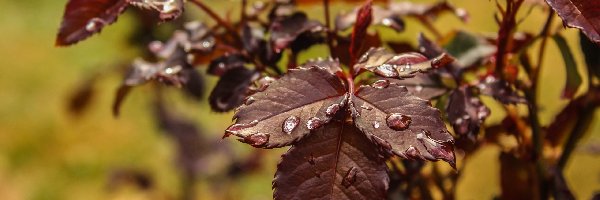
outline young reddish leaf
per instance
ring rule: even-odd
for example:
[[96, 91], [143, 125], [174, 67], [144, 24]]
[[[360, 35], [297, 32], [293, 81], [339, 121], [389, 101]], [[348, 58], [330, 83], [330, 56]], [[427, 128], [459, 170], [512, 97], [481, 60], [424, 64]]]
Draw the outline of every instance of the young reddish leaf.
[[511, 86], [508, 82], [501, 79], [499, 79], [492, 75], [488, 75], [481, 80], [477, 85], [479, 89], [481, 94], [485, 95], [490, 96], [504, 104], [508, 104], [525, 103], [527, 102], [525, 98], [519, 95]]
[[248, 93], [251, 82], [257, 79], [258, 73], [253, 70], [250, 70], [243, 67], [239, 67], [237, 68], [231, 69], [224, 73], [211, 93], [209, 97], [209, 101], [211, 108], [215, 111], [221, 112], [225, 112], [230, 110], [238, 106], [243, 103], [244, 99]]
[[490, 109], [482, 103], [478, 97], [474, 95], [471, 87], [465, 85], [454, 90], [450, 96], [446, 110], [449, 122], [452, 124], [456, 134], [468, 136], [471, 139], [475, 139], [484, 121], [491, 113]]
[[387, 151], [404, 158], [414, 159], [443, 160], [454, 166], [455, 160], [453, 149], [453, 138], [448, 132], [444, 123], [441, 118], [439, 110], [432, 107], [429, 101], [421, 99], [409, 93], [406, 87], [393, 83], [382, 84], [377, 82], [370, 86], [362, 86], [351, 100], [354, 111], [353, 116], [355, 125], [373, 141]]
[[376, 146], [369, 142], [367, 137], [350, 124], [344, 124], [340, 122], [331, 122], [295, 145], [283, 156], [281, 161], [278, 165], [273, 183], [274, 193], [274, 199], [385, 199], [389, 180], [385, 159], [378, 154]]
[[60, 28], [56, 40], [56, 46], [65, 46], [74, 44], [100, 31], [106, 26], [115, 22], [120, 14], [124, 12], [128, 5], [128, 0], [69, 0], [66, 6]]
[[165, 20], [171, 20], [176, 18], [180, 16], [184, 9], [184, 0], [127, 0], [133, 5], [142, 8], [147, 9], [151, 9], [159, 12], [160, 19]]
[[565, 25], [573, 28], [577, 28], [583, 31], [584, 34], [591, 40], [597, 43], [600, 43], [600, 16], [596, 14], [599, 8], [600, 10], [600, 1], [580, 0], [545, 0], [557, 13], [562, 19]]
[[310, 68], [291, 69], [288, 74], [273, 82], [263, 91], [249, 96], [243, 105], [238, 108], [234, 117], [237, 122], [226, 130], [226, 136], [232, 134], [242, 138], [242, 141], [258, 147], [264, 147], [268, 148], [286, 146], [300, 139], [329, 121], [337, 111], [344, 107], [346, 90], [340, 79], [333, 75], [326, 69], [314, 66]]
[[360, 7], [356, 16], [356, 22], [352, 31], [350, 47], [349, 52], [350, 50], [351, 63], [356, 62], [356, 58], [360, 55], [358, 54], [364, 43], [364, 39], [367, 33], [367, 27], [371, 24], [372, 20], [372, 0], [368, 0], [364, 5]]
[[[374, 5], [376, 6], [372, 6], [372, 19], [371, 23], [375, 25], [381, 25], [389, 27], [398, 32], [403, 31], [405, 26], [404, 20], [398, 15], [391, 12], [379, 6]], [[353, 11], [348, 13], [342, 14], [337, 16], [335, 20], [335, 29], [341, 31], [345, 30], [353, 26], [356, 22], [357, 17], [359, 10], [358, 8]]]
[[273, 22], [270, 28], [270, 38], [274, 51], [278, 53], [289, 46], [291, 43], [297, 39], [297, 37], [304, 33], [311, 33], [322, 32], [324, 29], [323, 25], [319, 22], [314, 20], [309, 20], [306, 14], [301, 12], [297, 12], [293, 14], [293, 15], [277, 19], [277, 20]]
[[412, 77], [418, 72], [425, 72], [430, 69], [435, 68], [439, 68], [452, 62], [455, 59], [444, 53], [433, 59], [429, 60], [424, 56], [418, 53], [407, 53], [396, 55], [382, 48], [372, 48], [365, 53], [354, 67], [355, 71], [363, 69], [373, 72], [380, 76], [390, 78], [398, 78], [400, 79]]
[[577, 64], [573, 55], [564, 37], [558, 34], [557, 34], [552, 37], [554, 41], [555, 41], [561, 52], [565, 66], [566, 70], [566, 82], [565, 87], [563, 90], [562, 98], [566, 98], [574, 98], [573, 97], [579, 88], [582, 82], [582, 78], [577, 70]]
[[589, 73], [591, 73], [597, 77], [600, 77], [600, 55], [600, 44], [594, 43], [584, 36], [584, 35], [581, 31], [580, 34], [580, 43], [581, 49], [585, 58], [585, 62]]

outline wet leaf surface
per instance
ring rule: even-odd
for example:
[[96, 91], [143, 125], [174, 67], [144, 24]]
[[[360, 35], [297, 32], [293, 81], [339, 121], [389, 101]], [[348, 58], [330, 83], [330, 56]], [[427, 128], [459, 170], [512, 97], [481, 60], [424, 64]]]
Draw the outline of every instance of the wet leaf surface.
[[358, 61], [357, 65], [354, 65], [355, 71], [362, 69], [370, 71], [380, 76], [388, 78], [399, 78], [397, 79], [409, 78], [415, 76], [417, 72], [425, 72], [431, 69], [439, 68], [451, 63], [454, 59], [446, 54], [442, 54], [433, 59], [429, 60], [424, 56], [418, 53], [413, 53], [395, 54], [390, 52], [383, 48], [372, 48], [364, 54]]
[[274, 199], [385, 199], [389, 181], [385, 159], [378, 154], [377, 149], [373, 144], [364, 141], [369, 139], [351, 124], [345, 124], [336, 121], [326, 125], [292, 147], [287, 153], [283, 155], [273, 181]]
[[159, 13], [160, 20], [170, 20], [174, 19], [178, 17], [183, 13], [184, 7], [184, 0], [127, 0], [133, 5], [142, 8], [146, 9], [153, 10]]
[[[311, 131], [319, 128], [330, 120], [333, 114], [326, 114], [329, 107], [336, 105], [343, 106], [344, 101], [345, 87], [338, 78], [330, 73], [325, 68], [311, 67], [312, 68], [294, 69], [290, 70], [285, 76], [273, 82], [264, 90], [248, 97], [245, 104], [239, 107], [234, 115], [235, 123], [227, 129], [226, 135], [232, 134], [241, 138], [242, 141], [260, 147], [279, 147], [288, 145], [308, 135]], [[297, 123], [287, 123], [290, 117], [298, 117]], [[285, 129], [292, 130], [286, 133]]]
[[302, 34], [307, 33], [316, 33], [324, 31], [324, 27], [320, 22], [313, 20], [309, 20], [306, 14], [299, 12], [293, 13], [293, 15], [281, 18], [273, 22], [270, 28], [270, 39], [274, 51], [279, 52], [288, 47], [293, 42]]
[[403, 158], [414, 159], [443, 160], [454, 166], [455, 160], [453, 150], [453, 138], [449, 133], [440, 116], [440, 112], [431, 106], [429, 101], [421, 99], [410, 94], [406, 87], [393, 83], [386, 87], [363, 86], [356, 93], [350, 105], [354, 107], [355, 111], [353, 115], [355, 125], [373, 141], [385, 150]]

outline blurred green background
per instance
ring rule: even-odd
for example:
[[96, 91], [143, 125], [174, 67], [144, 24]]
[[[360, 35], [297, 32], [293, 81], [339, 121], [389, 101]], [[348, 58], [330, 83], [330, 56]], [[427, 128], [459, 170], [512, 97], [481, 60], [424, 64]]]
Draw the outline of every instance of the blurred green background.
[[[132, 60], [140, 52], [128, 45], [127, 38], [133, 21], [131, 13], [123, 15], [116, 24], [104, 29], [102, 33], [72, 47], [66, 48], [54, 47], [55, 34], [58, 29], [66, 0], [0, 1], [0, 28], [3, 38], [0, 42], [0, 200], [30, 199], [173, 199], [179, 195], [180, 175], [175, 165], [176, 154], [175, 144], [158, 130], [149, 108], [151, 101], [147, 93], [152, 91], [147, 87], [136, 88], [123, 105], [121, 118], [113, 118], [110, 111], [114, 91], [120, 83], [121, 77], [117, 75], [110, 75], [100, 81], [96, 88], [96, 95], [91, 109], [79, 117], [70, 116], [66, 108], [68, 98], [72, 91], [90, 75], [111, 68], [116, 62]], [[227, 184], [226, 188], [220, 188], [221, 194], [214, 192], [214, 182], [199, 180], [195, 186], [200, 199], [271, 199], [271, 181], [279, 155], [286, 149], [268, 150], [264, 163], [264, 169]], [[467, 164], [457, 192], [459, 199], [491, 199], [500, 192], [498, 156], [500, 149], [494, 145], [483, 148]], [[542, 123], [547, 125], [567, 101], [559, 99], [564, 81], [564, 70], [562, 58], [554, 43], [549, 42], [545, 64], [542, 73], [540, 98]], [[586, 152], [579, 148], [566, 169], [567, 180], [577, 198], [588, 200], [595, 191], [600, 191], [600, 157]], [[449, 1], [471, 13], [471, 22], [464, 24], [454, 17], [445, 15], [434, 24], [444, 33], [457, 29], [463, 29], [479, 33], [492, 33], [498, 31], [492, 16], [496, 10], [494, 1]], [[168, 99], [175, 102], [175, 107], [203, 128], [208, 138], [218, 139], [230, 121], [232, 113], [222, 114], [212, 112], [206, 102], [196, 103], [172, 92]], [[147, 193], [140, 193], [133, 189], [109, 190], [107, 184], [111, 173], [119, 169], [136, 169], [148, 174], [154, 179], [155, 189]], [[528, 4], [520, 16], [530, 15], [519, 27], [520, 31], [538, 33], [545, 19], [544, 7], [536, 7], [527, 15]], [[414, 21], [408, 20], [406, 32], [398, 33], [382, 30], [385, 39], [416, 41], [417, 33], [422, 32], [431, 35], [423, 27]], [[578, 45], [577, 30], [562, 31], [574, 52], [582, 74], [586, 72]], [[596, 117], [590, 130], [582, 141], [581, 146], [600, 143], [600, 119]], [[233, 147], [237, 156], [242, 157], [252, 151], [251, 147], [230, 139], [221, 141]], [[224, 16], [229, 7], [233, 7], [232, 13], [236, 13], [240, 0], [221, 0], [216, 5]], [[309, 13], [313, 18], [322, 19], [322, 7], [311, 8]], [[189, 7], [187, 11], [192, 12], [199, 18], [209, 20], [196, 8]], [[314, 50], [300, 58], [319, 57], [320, 50]], [[504, 113], [493, 113], [490, 123], [498, 121]], [[215, 78], [208, 77], [209, 89], [214, 85]], [[348, 8], [342, 6], [332, 8], [337, 12]], [[557, 17], [554, 26], [561, 26]], [[587, 90], [581, 87], [580, 92]]]

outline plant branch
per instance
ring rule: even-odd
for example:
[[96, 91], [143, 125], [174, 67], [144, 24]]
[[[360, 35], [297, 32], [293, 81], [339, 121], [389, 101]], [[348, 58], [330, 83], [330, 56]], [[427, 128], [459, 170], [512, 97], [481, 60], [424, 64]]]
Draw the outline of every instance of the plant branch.
[[231, 24], [224, 20], [220, 17], [210, 8], [202, 2], [198, 0], [188, 0], [191, 2], [202, 10], [207, 14], [221, 26], [225, 28], [230, 35], [236, 40], [241, 43], [241, 38], [238, 33], [238, 32]]

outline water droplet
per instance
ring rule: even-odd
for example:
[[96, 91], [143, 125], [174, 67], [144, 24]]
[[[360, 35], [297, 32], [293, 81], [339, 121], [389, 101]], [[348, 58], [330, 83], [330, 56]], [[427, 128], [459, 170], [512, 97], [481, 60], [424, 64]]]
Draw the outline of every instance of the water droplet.
[[406, 149], [404, 153], [408, 156], [414, 158], [418, 158], [420, 153], [415, 147], [411, 145], [412, 146], [408, 146], [410, 147]]
[[316, 117], [314, 117], [310, 118], [307, 122], [306, 125], [309, 130], [313, 130], [318, 128], [322, 126], [325, 123], [322, 120]]
[[348, 187], [353, 184], [356, 180], [356, 176], [358, 169], [355, 167], [351, 167], [346, 173], [342, 181], [342, 185], [347, 188]]
[[372, 110], [373, 108], [369, 106], [362, 104], [364, 105], [359, 106], [363, 109], [368, 110]]
[[462, 118], [458, 118], [453, 122], [457, 125], [461, 125], [464, 121]]
[[384, 64], [379, 66], [373, 71], [377, 74], [386, 77], [394, 77], [398, 76], [398, 74], [394, 69], [394, 65], [388, 64]]
[[493, 76], [487, 76], [485, 79], [485, 83], [492, 83], [496, 81], [496, 78]]
[[93, 18], [89, 20], [85, 27], [85, 29], [89, 32], [95, 32], [99, 30], [101, 28], [106, 25], [106, 23], [103, 19], [99, 18]]
[[245, 137], [243, 142], [247, 143], [253, 146], [259, 147], [264, 145], [265, 144], [269, 141], [269, 135], [267, 134], [261, 133], [258, 133]]
[[401, 131], [407, 129], [412, 121], [412, 119], [408, 116], [397, 113], [393, 113], [389, 115], [388, 116], [386, 120], [388, 127], [389, 127], [394, 130]]
[[300, 120], [298, 117], [294, 116], [290, 116], [283, 122], [282, 127], [283, 132], [287, 134], [291, 134], [291, 133], [297, 126], [299, 124]]
[[414, 89], [414, 91], [418, 93], [423, 91], [424, 87], [420, 85], [416, 85]]
[[241, 130], [244, 129], [252, 127], [257, 125], [258, 124], [258, 120], [255, 120], [251, 122], [246, 124], [234, 124], [230, 126], [226, 129], [226, 132], [231, 134], [235, 134]]
[[328, 116], [332, 116], [337, 113], [337, 112], [340, 108], [340, 105], [338, 104], [333, 104], [328, 107], [327, 107], [326, 111], [326, 115]]
[[379, 80], [375, 81], [375, 82], [371, 84], [371, 86], [378, 89], [382, 89], [387, 88], [390, 84], [388, 80]]
[[244, 102], [245, 105], [250, 105], [256, 101], [256, 99], [254, 97], [250, 96], [249, 98], [248, 96]]
[[376, 121], [373, 122], [373, 127], [376, 129], [380, 127], [380, 123]]

